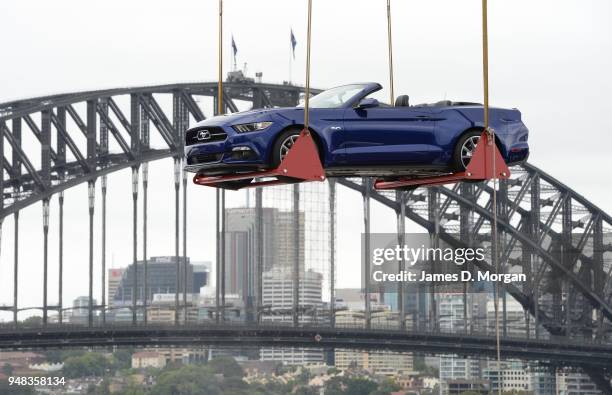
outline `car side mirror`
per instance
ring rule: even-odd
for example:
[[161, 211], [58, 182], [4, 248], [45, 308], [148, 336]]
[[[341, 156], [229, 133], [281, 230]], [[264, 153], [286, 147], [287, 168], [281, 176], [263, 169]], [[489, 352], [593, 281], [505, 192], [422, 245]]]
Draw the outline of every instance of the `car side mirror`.
[[377, 99], [371, 98], [364, 98], [354, 107], [357, 109], [365, 109], [379, 106], [379, 102]]

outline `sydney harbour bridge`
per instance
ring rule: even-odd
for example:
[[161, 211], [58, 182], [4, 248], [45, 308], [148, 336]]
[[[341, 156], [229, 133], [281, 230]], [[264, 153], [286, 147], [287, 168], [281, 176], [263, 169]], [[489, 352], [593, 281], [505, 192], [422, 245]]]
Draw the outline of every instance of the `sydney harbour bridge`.
[[[180, 216], [186, 217], [185, 201], [179, 198], [189, 182], [181, 170], [185, 131], [191, 122], [206, 119], [199, 98], [217, 99], [217, 83], [183, 83], [157, 86], [113, 89], [48, 96], [0, 104], [0, 155], [2, 170], [0, 181], [0, 223], [5, 222], [4, 238], [14, 241], [13, 258], [0, 250], [0, 266], [12, 266], [14, 276], [0, 278], [0, 287], [13, 290], [12, 302], [0, 307], [14, 319], [0, 326], [0, 349], [22, 349], [48, 347], [205, 344], [223, 346], [292, 346], [324, 348], [381, 349], [478, 357], [495, 357], [496, 337], [468, 323], [461, 331], [446, 332], [438, 323], [435, 310], [424, 312], [422, 319], [407, 322], [404, 302], [397, 305], [396, 325], [374, 323], [368, 295], [365, 302], [363, 326], [345, 326], [335, 321], [334, 277], [340, 275], [334, 266], [334, 226], [330, 236], [330, 300], [325, 319], [306, 323], [297, 319], [299, 306], [294, 300], [291, 322], [270, 324], [262, 320], [259, 313], [244, 322], [226, 322], [219, 313], [225, 296], [217, 292], [217, 318], [206, 322], [184, 322], [176, 318], [174, 323], [148, 323], [137, 320], [136, 310], [147, 310], [147, 305], [133, 306], [133, 323], [121, 324], [93, 318], [109, 311], [104, 289], [99, 303], [94, 305], [93, 282], [101, 277], [93, 269], [94, 243], [105, 242], [107, 177], [118, 171], [132, 169], [133, 206], [146, 197], [149, 161], [174, 160], [175, 221], [174, 238], [178, 282], [181, 245], [188, 230], [185, 217], [181, 235]], [[586, 372], [603, 391], [612, 394], [612, 245], [606, 235], [612, 228], [612, 218], [569, 187], [534, 166], [527, 164], [512, 169], [512, 177], [499, 183], [495, 208], [492, 183], [461, 184], [404, 191], [376, 191], [371, 179], [329, 179], [330, 217], [333, 224], [336, 189], [347, 188], [363, 203], [363, 230], [367, 241], [370, 230], [370, 202], [374, 201], [395, 213], [400, 241], [408, 220], [423, 228], [432, 239], [456, 247], [491, 245], [493, 214], [496, 210], [501, 271], [527, 273], [525, 284], [501, 284], [504, 293], [521, 304], [525, 316], [523, 332], [511, 331], [503, 303], [501, 308], [501, 357], [537, 362], [547, 366], [576, 368]], [[63, 242], [62, 226], [78, 226], [63, 221], [64, 193], [81, 184], [88, 185], [89, 223], [88, 252], [89, 276], [81, 281], [89, 285], [88, 320], [82, 325], [49, 321], [49, 313], [70, 309], [63, 300], [62, 261]], [[227, 112], [236, 112], [238, 101], [251, 102], [253, 108], [297, 105], [303, 88], [291, 85], [277, 85], [245, 81], [225, 83], [223, 101]], [[43, 273], [43, 298], [37, 306], [26, 306], [19, 298], [19, 288], [27, 286], [19, 282], [20, 252], [22, 248], [42, 248], [44, 258], [36, 268]], [[48, 247], [50, 199], [57, 199], [59, 211], [59, 292], [57, 303], [48, 303], [49, 260]], [[19, 238], [19, 213], [31, 205], [42, 205], [43, 240]], [[43, 318], [38, 326], [22, 325], [17, 317], [24, 311], [35, 311]], [[186, 307], [187, 299], [177, 288], [174, 308], [176, 312]], [[102, 232], [93, 237], [94, 215], [102, 216]], [[261, 308], [261, 281], [255, 281], [256, 306]], [[133, 242], [148, 229], [139, 227], [134, 217]], [[495, 270], [493, 262], [480, 262], [480, 269]], [[255, 208], [261, 210], [261, 189], [257, 189]], [[12, 217], [11, 235], [7, 232], [6, 219]], [[261, 276], [261, 256], [254, 258]], [[163, 143], [152, 146], [153, 137]], [[101, 258], [105, 274], [106, 257]], [[300, 281], [298, 270], [293, 283]], [[25, 137], [33, 144], [23, 145]]]

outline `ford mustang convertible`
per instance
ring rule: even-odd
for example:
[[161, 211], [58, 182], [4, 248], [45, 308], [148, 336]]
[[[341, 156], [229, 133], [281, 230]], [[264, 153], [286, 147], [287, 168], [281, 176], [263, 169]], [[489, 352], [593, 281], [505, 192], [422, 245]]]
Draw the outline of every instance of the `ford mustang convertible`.
[[[442, 101], [431, 104], [410, 105], [407, 95], [399, 96], [392, 107], [368, 96], [382, 88], [379, 83], [361, 83], [341, 86], [324, 91], [310, 99], [310, 127], [326, 176], [372, 176], [392, 178], [400, 176], [416, 176], [463, 171], [470, 160], [483, 129], [483, 106], [477, 103]], [[303, 127], [304, 107], [298, 106], [290, 108], [266, 108], [214, 117], [200, 122], [186, 132], [185, 152], [186, 170], [209, 176], [255, 172], [277, 167], [297, 139]], [[524, 162], [528, 156], [528, 130], [522, 122], [520, 112], [515, 109], [490, 108], [490, 125], [495, 131], [498, 148], [508, 165]]]

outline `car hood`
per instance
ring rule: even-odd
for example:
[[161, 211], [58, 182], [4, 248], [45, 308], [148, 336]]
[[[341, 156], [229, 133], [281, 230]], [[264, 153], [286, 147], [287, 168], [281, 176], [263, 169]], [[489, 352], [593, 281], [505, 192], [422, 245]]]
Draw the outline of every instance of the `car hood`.
[[293, 119], [296, 113], [303, 113], [303, 108], [293, 107], [288, 107], [284, 108], [269, 108], [252, 110], [227, 114], [220, 116], [216, 116], [199, 122], [193, 127], [210, 126], [229, 126], [239, 124], [252, 122], [269, 121], [279, 117], [286, 119]]

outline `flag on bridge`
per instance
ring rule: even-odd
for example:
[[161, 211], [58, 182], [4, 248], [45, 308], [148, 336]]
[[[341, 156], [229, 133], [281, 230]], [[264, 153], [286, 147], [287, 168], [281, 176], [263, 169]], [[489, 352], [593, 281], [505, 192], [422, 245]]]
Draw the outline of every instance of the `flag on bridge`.
[[297, 42], [293, 32], [291, 28], [290, 39], [293, 55], [294, 60], [295, 58], [295, 48], [297, 44]]
[[238, 51], [233, 35], [232, 36], [232, 44], [233, 54], [235, 58]]

